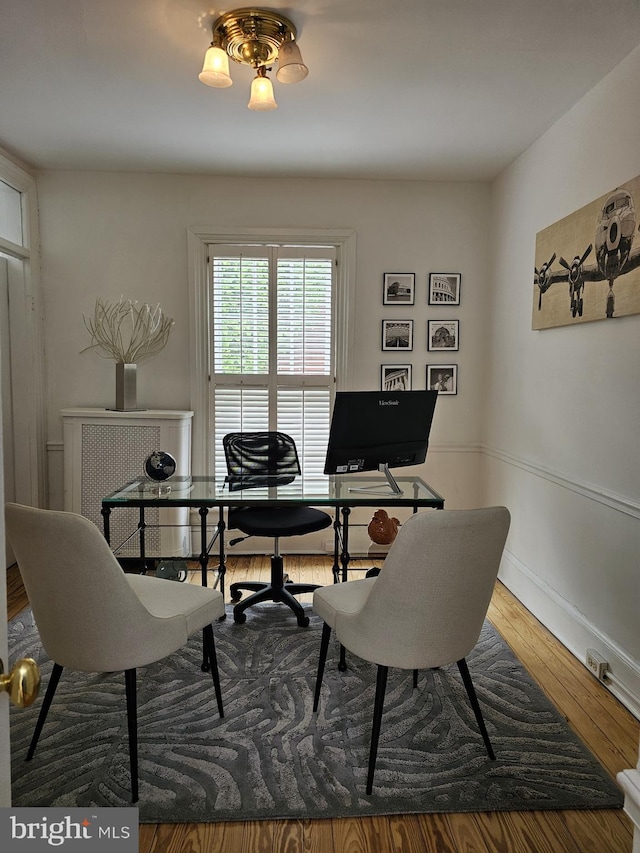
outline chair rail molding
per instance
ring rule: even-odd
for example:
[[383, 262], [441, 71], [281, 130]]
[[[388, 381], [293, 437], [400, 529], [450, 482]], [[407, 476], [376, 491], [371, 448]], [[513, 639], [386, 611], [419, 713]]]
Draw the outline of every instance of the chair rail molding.
[[479, 448], [485, 455], [496, 459], [514, 467], [517, 467], [561, 487], [565, 488], [591, 500], [596, 501], [632, 517], [640, 519], [640, 504], [630, 498], [602, 488], [593, 484], [560, 474], [544, 466], [510, 453], [482, 443]]

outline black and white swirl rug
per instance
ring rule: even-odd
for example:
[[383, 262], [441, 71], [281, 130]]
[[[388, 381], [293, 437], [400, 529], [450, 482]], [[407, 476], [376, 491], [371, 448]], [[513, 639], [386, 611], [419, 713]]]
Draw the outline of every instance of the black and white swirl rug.
[[[309, 610], [311, 625], [302, 630], [284, 605], [264, 604], [247, 611], [247, 623], [237, 626], [230, 617], [214, 626], [226, 718], [219, 720], [210, 674], [201, 672], [201, 644], [196, 637], [177, 655], [138, 671], [140, 787], [139, 816], [142, 822], [197, 822], [290, 818], [321, 818], [378, 814], [621, 807], [623, 796], [614, 782], [559, 715], [488, 622], [468, 662], [497, 758], [489, 761], [455, 664], [440, 670], [421, 673], [417, 690], [413, 690], [411, 672], [390, 671], [373, 794], [364, 793], [377, 668], [350, 656], [346, 673], [337, 670], [338, 645], [332, 640], [318, 714], [311, 712], [322, 622]], [[123, 674], [93, 675], [64, 671], [33, 761], [24, 761], [42, 699], [26, 710], [11, 710], [13, 806], [128, 806], [130, 786]], [[29, 609], [8, 625], [11, 660], [24, 655], [37, 657], [46, 684], [51, 668], [41, 648]]]

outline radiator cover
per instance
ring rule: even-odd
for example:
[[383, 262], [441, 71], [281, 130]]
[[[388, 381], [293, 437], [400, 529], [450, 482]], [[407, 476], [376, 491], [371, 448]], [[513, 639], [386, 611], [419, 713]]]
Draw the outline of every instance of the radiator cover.
[[[180, 411], [148, 410], [143, 412], [115, 412], [107, 409], [63, 409], [64, 446], [65, 510], [78, 512], [91, 520], [102, 530], [101, 499], [130, 480], [144, 476], [144, 461], [153, 450], [168, 451], [177, 461], [176, 476], [190, 476], [191, 428], [192, 412]], [[189, 516], [186, 508], [151, 508], [145, 509], [145, 522], [152, 527], [145, 532], [146, 555], [150, 557], [190, 556]], [[138, 524], [139, 512], [137, 508], [117, 508], [112, 511], [110, 519], [111, 544], [119, 557], [136, 557], [139, 553], [138, 537], [120, 547]]]

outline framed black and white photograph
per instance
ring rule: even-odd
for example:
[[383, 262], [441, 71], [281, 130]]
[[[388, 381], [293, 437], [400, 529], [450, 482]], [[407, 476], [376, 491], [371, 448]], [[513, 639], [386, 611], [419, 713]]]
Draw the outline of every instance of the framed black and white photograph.
[[413, 348], [413, 320], [382, 320], [382, 350], [387, 351], [411, 351]]
[[435, 364], [426, 366], [426, 381], [427, 389], [437, 391], [443, 395], [456, 395], [458, 382], [458, 366], [455, 364]]
[[415, 273], [385, 273], [383, 277], [383, 304], [388, 305], [413, 305], [415, 301]]
[[460, 305], [461, 275], [452, 273], [431, 273], [429, 277], [428, 304], [435, 305]]
[[383, 364], [381, 367], [381, 391], [385, 392], [387, 391], [391, 392], [412, 390], [412, 364]]
[[427, 347], [429, 351], [459, 351], [459, 320], [447, 320], [445, 321], [428, 321], [427, 340]]

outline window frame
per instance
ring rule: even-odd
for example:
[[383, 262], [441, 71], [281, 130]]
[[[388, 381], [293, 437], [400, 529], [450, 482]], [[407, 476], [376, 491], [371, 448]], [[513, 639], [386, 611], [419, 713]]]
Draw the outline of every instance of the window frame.
[[351, 387], [352, 369], [349, 354], [352, 350], [353, 332], [354, 293], [356, 237], [352, 229], [215, 229], [206, 227], [189, 227], [187, 234], [188, 241], [190, 324], [190, 363], [191, 407], [194, 412], [192, 439], [192, 471], [195, 475], [212, 471], [213, 456], [210, 438], [213, 429], [209, 408], [209, 384], [211, 376], [209, 322], [209, 300], [208, 296], [209, 276], [208, 247], [210, 243], [237, 244], [279, 244], [290, 246], [332, 245], [336, 248], [335, 339], [335, 368], [336, 384], [333, 390], [346, 390]]

